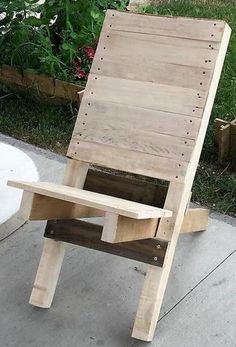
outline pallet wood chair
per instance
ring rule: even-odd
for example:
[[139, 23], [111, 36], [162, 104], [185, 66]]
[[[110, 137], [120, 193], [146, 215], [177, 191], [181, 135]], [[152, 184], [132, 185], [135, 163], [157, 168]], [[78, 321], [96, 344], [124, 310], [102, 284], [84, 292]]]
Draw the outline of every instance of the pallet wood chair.
[[[180, 232], [199, 231], [206, 228], [207, 212], [201, 209], [196, 211], [188, 209], [192, 186], [219, 80], [228, 44], [231, 30], [225, 22], [217, 20], [160, 17], [108, 10], [105, 20], [67, 155], [68, 159], [63, 185], [49, 183], [9, 182], [10, 185], [24, 190], [22, 210], [30, 220], [43, 219], [48, 220], [45, 243], [30, 301], [33, 305], [46, 308], [51, 306], [64, 254], [64, 241], [142, 261], [149, 264], [138, 308], [132, 336], [145, 341], [152, 341], [169, 275], [177, 242]], [[135, 179], [118, 177], [87, 170], [90, 164], [143, 176], [166, 180], [169, 184], [163, 206], [157, 207], [154, 196], [159, 191], [148, 182], [137, 183]], [[79, 220], [80, 217], [105, 216], [103, 227]], [[145, 194], [145, 187], [150, 194], [152, 187], [155, 193], [150, 199]]]

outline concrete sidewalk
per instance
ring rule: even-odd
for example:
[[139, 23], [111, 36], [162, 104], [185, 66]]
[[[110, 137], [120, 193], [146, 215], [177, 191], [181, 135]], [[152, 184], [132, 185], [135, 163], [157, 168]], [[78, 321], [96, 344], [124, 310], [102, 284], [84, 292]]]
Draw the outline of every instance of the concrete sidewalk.
[[[145, 346], [170, 347], [236, 347], [236, 274], [236, 219], [212, 213], [209, 228], [206, 232], [193, 235], [181, 235], [178, 246], [155, 337], [152, 343], [144, 343], [130, 338], [131, 331], [143, 282], [146, 266], [143, 264], [114, 256], [70, 245], [68, 247], [53, 305], [50, 310], [32, 307], [28, 302], [43, 244], [43, 222], [30, 222], [0, 243], [0, 347], [75, 347], [97, 346], [114, 347], [141, 347]], [[65, 163], [65, 158], [23, 143], [0, 134], [0, 141], [12, 144], [23, 150], [34, 160], [43, 180], [57, 181], [61, 180]]]

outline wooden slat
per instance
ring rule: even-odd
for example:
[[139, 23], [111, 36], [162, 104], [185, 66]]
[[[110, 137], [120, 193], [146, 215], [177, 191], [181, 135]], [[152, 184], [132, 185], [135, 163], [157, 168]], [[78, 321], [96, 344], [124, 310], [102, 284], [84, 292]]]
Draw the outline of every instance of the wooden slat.
[[58, 199], [75, 203], [102, 210], [109, 212], [116, 213], [130, 218], [141, 219], [151, 218], [168, 217], [172, 215], [172, 211], [165, 210], [147, 205], [142, 204], [131, 201], [84, 190], [82, 189], [46, 182], [32, 182], [32, 183], [20, 181], [8, 181], [8, 185], [34, 193], [43, 195]]
[[[128, 59], [142, 69], [142, 66], [149, 65], [155, 70], [159, 63], [172, 64], [176, 64], [184, 66], [199, 67], [203, 69], [211, 69], [214, 65], [216, 57], [218, 53], [218, 44], [207, 41], [188, 40], [168, 37], [168, 39], [162, 36], [148, 35], [139, 33], [110, 31], [104, 30], [100, 40], [97, 52], [96, 59], [100, 67], [99, 74], [103, 74], [103, 67], [111, 62], [122, 63], [125, 70]], [[132, 49], [130, 49], [130, 44], [132, 41]], [[135, 73], [138, 74], [138, 68]]]
[[[192, 89], [196, 88], [203, 91], [208, 89], [210, 80], [212, 75], [212, 70], [207, 68], [194, 67], [190, 66], [179, 65], [177, 69], [175, 64], [159, 62], [152, 59], [152, 65], [149, 60], [145, 65], [144, 60], [137, 57], [133, 60], [122, 56], [111, 58], [102, 54], [103, 52], [98, 51], [98, 59], [95, 60], [92, 66], [91, 73], [99, 75], [115, 77], [143, 81], [156, 82], [163, 84], [183, 87]], [[103, 62], [101, 65], [101, 58]]]
[[163, 134], [170, 135], [187, 139], [196, 139], [200, 125], [201, 119], [199, 118], [166, 112], [147, 109], [119, 104], [115, 104], [107, 102], [102, 102], [94, 99], [89, 108], [89, 111], [86, 103], [80, 106], [80, 112], [76, 122], [76, 125], [74, 131], [73, 136], [78, 135], [84, 131], [82, 130], [88, 128], [94, 131], [103, 130], [105, 134], [110, 131], [118, 130], [129, 130], [131, 127], [127, 127], [127, 120], [132, 124], [132, 131], [139, 130], [156, 134]]
[[192, 89], [146, 82], [116, 78], [101, 76], [90, 74], [89, 80], [87, 84], [82, 103], [87, 103], [87, 113], [89, 113], [90, 106], [94, 100], [99, 100], [103, 102], [114, 102], [112, 112], [116, 113], [115, 104], [121, 104], [129, 106], [140, 107], [144, 109], [151, 109], [198, 117], [202, 117], [202, 108], [204, 107], [207, 94], [203, 91]]
[[190, 39], [203, 40], [215, 42], [219, 42], [221, 40], [225, 22], [217, 20], [199, 19], [184, 17], [161, 17], [149, 15], [143, 15], [131, 13], [125, 14], [117, 11], [109, 10], [108, 9], [105, 24], [105, 29], [125, 31], [130, 32], [152, 34], [173, 37], [178, 37]]
[[155, 239], [150, 239], [119, 243], [113, 244], [102, 241], [101, 242], [102, 226], [77, 220], [66, 220], [62, 221], [49, 221], [46, 228], [45, 237], [70, 243], [112, 254], [157, 266], [162, 266], [167, 245], [165, 242], [161, 242]]
[[158, 178], [170, 181], [175, 181], [182, 182], [185, 176], [188, 164], [180, 160], [177, 161], [172, 159], [150, 155], [145, 153], [121, 149], [115, 147], [103, 145], [102, 144], [79, 141], [76, 142], [72, 139], [67, 153], [68, 157], [92, 163], [117, 170], [125, 171], [141, 175]]
[[89, 169], [87, 177], [85, 183], [84, 189], [112, 196], [154, 206], [162, 208], [163, 207], [168, 187], [164, 185], [157, 181], [152, 182], [132, 176], [125, 175], [117, 172], [103, 172], [93, 169]]
[[190, 161], [192, 152], [195, 144], [194, 140], [179, 137], [156, 133], [150, 130], [148, 131], [137, 129], [133, 129], [133, 127], [127, 127], [127, 123], [116, 124], [115, 120], [113, 126], [111, 121], [109, 126], [98, 123], [93, 124], [93, 122], [87, 125], [85, 124], [82, 129], [76, 127], [73, 136], [73, 141], [82, 141], [98, 143], [111, 146], [116, 146], [120, 148], [136, 151], [178, 160], [188, 162]]

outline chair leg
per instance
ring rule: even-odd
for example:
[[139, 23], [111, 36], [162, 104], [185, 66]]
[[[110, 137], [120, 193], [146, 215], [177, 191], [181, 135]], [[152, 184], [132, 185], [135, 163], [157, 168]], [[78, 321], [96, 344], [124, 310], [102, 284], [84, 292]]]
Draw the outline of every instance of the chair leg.
[[152, 341], [155, 331], [156, 325], [158, 320], [163, 299], [173, 259], [173, 253], [170, 249], [170, 243], [165, 256], [165, 260], [162, 268], [151, 265], [149, 265], [147, 273], [145, 278], [137, 312], [136, 316], [133, 330], [132, 337], [145, 341]]
[[[44, 242], [44, 246], [42, 255], [40, 261], [29, 303], [35, 306], [46, 308], [50, 307], [53, 299], [61, 268], [64, 256], [65, 250], [65, 246], [64, 242], [60, 241], [56, 241], [51, 239], [46, 239]], [[74, 160], [69, 160], [66, 169], [63, 181], [65, 185], [83, 188], [86, 177], [88, 172], [89, 164], [87, 163]]]
[[51, 305], [53, 299], [61, 268], [64, 256], [65, 250], [65, 246], [63, 242], [50, 239], [46, 239], [44, 243], [43, 253], [42, 254], [35, 281], [31, 295], [29, 303], [35, 306], [43, 308], [49, 308]]

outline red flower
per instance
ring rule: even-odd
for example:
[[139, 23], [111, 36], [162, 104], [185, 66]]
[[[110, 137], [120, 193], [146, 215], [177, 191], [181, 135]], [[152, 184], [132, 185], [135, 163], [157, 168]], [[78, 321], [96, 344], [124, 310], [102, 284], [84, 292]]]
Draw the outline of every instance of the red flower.
[[93, 48], [91, 47], [85, 47], [85, 49], [84, 49], [87, 55], [90, 59], [93, 59], [95, 54], [95, 52]]
[[78, 69], [78, 71], [77, 69], [75, 75], [78, 79], [82, 79], [87, 77], [87, 75], [85, 71], [83, 70]]
[[78, 68], [80, 68], [81, 64], [81, 58], [79, 57], [77, 57], [74, 61], [75, 66]]

